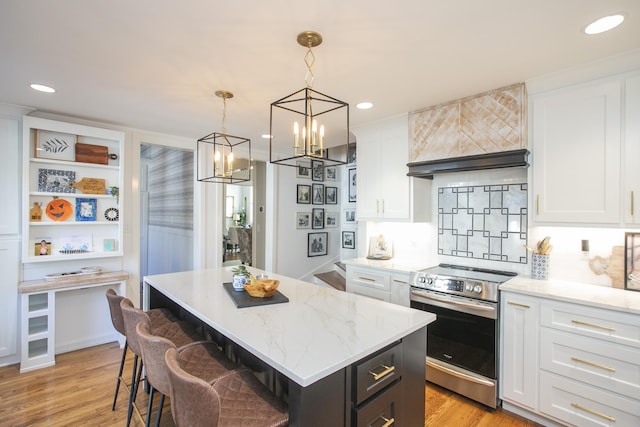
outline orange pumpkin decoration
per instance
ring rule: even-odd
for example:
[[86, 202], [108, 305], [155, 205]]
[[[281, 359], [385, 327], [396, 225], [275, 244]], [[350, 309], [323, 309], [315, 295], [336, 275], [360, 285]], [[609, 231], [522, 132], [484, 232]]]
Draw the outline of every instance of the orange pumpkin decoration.
[[64, 199], [54, 199], [48, 203], [45, 211], [47, 216], [54, 221], [64, 221], [68, 219], [74, 212], [72, 204], [68, 201]]

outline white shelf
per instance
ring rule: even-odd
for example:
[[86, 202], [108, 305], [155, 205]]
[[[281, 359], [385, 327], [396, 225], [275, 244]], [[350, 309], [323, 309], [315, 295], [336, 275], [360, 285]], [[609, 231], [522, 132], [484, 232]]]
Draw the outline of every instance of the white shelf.
[[92, 252], [80, 254], [57, 255], [41, 256], [33, 256], [24, 258], [23, 261], [25, 263], [37, 263], [41, 262], [62, 261], [74, 260], [87, 259], [106, 258], [113, 257], [119, 257], [123, 256], [122, 251], [113, 251], [111, 252]]
[[115, 197], [111, 195], [107, 194], [95, 194], [73, 193], [63, 193], [43, 192], [39, 192], [35, 191], [29, 193], [29, 196], [42, 197], [57, 197], [61, 198], [65, 197], [78, 198], [104, 198], [108, 199], [112, 198], [115, 199]]
[[62, 221], [58, 222], [52, 221], [30, 222], [29, 224], [31, 227], [50, 226], [58, 227], [61, 226], [76, 226], [81, 225], [85, 226], [96, 225], [118, 225], [120, 221], [108, 221]]
[[104, 169], [119, 170], [121, 166], [117, 165], [107, 165], [90, 163], [70, 161], [53, 160], [49, 159], [34, 158], [30, 158], [30, 162], [35, 163], [45, 164], [52, 165], [59, 165], [65, 167], [77, 168], [78, 167], [87, 167], [91, 168]]

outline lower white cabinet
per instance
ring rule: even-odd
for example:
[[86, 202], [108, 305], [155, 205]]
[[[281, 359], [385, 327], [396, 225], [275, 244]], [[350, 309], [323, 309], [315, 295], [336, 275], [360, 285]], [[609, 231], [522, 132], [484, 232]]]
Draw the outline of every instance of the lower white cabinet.
[[500, 327], [502, 332], [502, 358], [500, 378], [500, 399], [512, 402], [530, 409], [535, 409], [537, 400], [537, 366], [538, 330], [539, 326], [538, 311], [539, 304], [537, 299], [525, 296], [503, 292], [501, 304], [501, 323]]
[[588, 426], [619, 425], [623, 426], [640, 425], [640, 315], [529, 296], [504, 291], [501, 298], [502, 310], [502, 350], [500, 386], [502, 399], [539, 416], [565, 424]]
[[346, 282], [346, 291], [349, 292], [408, 307], [410, 303], [409, 273], [397, 272], [379, 268], [366, 267], [347, 265]]
[[[0, 326], [0, 358], [9, 357], [17, 354], [17, 342], [18, 298], [18, 294], [17, 290], [20, 264], [19, 257], [20, 240], [0, 240], [0, 270], [3, 274], [0, 278]], [[8, 364], [15, 362], [9, 361]]]
[[20, 296], [21, 323], [20, 327], [21, 357], [20, 373], [55, 365], [55, 354], [62, 353], [118, 340], [123, 344], [123, 340], [112, 326], [110, 314], [105, 294], [108, 287], [114, 288], [119, 295], [123, 293], [128, 275], [123, 272], [110, 273], [111, 277], [103, 280], [94, 278], [86, 283], [71, 283], [63, 284], [40, 281], [22, 282], [18, 288]]

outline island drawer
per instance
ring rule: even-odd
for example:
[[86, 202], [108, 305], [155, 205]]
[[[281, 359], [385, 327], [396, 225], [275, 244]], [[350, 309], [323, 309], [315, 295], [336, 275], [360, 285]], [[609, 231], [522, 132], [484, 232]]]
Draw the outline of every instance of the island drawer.
[[385, 388], [402, 377], [402, 344], [399, 342], [370, 357], [356, 365], [354, 370], [355, 374], [355, 404], [359, 405], [364, 401]]
[[554, 303], [541, 305], [541, 325], [607, 341], [640, 348], [640, 323], [637, 315], [572, 304]]
[[367, 269], [349, 266], [347, 270], [347, 282], [357, 285], [388, 292], [390, 291], [390, 278], [389, 274], [370, 269]]
[[381, 427], [403, 425], [398, 420], [400, 400], [400, 386], [396, 383], [383, 393], [379, 394], [370, 401], [353, 411], [353, 421], [352, 425], [359, 427]]

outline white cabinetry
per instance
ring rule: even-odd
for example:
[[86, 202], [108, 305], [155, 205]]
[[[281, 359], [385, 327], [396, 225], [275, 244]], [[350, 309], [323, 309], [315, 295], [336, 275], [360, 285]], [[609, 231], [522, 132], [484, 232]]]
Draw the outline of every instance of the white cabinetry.
[[621, 100], [621, 80], [617, 78], [597, 81], [532, 96], [532, 119], [533, 199], [536, 222], [557, 222], [614, 224], [620, 222]]
[[503, 310], [502, 327], [501, 396], [505, 402], [513, 404], [533, 414], [565, 424], [587, 426], [618, 425], [640, 425], [640, 325], [639, 316], [634, 314], [503, 292], [502, 297]]
[[624, 223], [636, 225], [640, 224], [640, 111], [640, 76], [634, 76], [626, 80], [625, 85], [625, 105], [624, 164], [624, 188], [623, 195]]
[[408, 148], [408, 115], [401, 115], [352, 129], [356, 136], [357, 148], [357, 220], [381, 220], [430, 221], [431, 181], [419, 178], [411, 178], [407, 176]]
[[409, 279], [410, 273], [391, 272], [389, 270], [347, 265], [346, 282], [346, 291], [349, 292], [408, 307], [410, 304], [410, 294]]
[[19, 181], [19, 120], [14, 118], [7, 118], [0, 116], [0, 147], [2, 151], [2, 155], [0, 155], [0, 177], [2, 177], [2, 193], [3, 201], [0, 205], [0, 235], [18, 235], [20, 230], [19, 221], [20, 192]]
[[501, 296], [501, 323], [500, 327], [502, 332], [501, 351], [502, 359], [500, 379], [501, 379], [500, 394], [501, 399], [515, 403], [530, 409], [535, 409], [537, 396], [537, 370], [538, 327], [539, 323], [538, 314], [538, 299], [532, 298], [507, 292], [503, 292]]
[[17, 351], [18, 311], [18, 294], [17, 289], [19, 278], [19, 240], [0, 240], [0, 271], [3, 275], [0, 279], [0, 325], [0, 358], [15, 355]]
[[[122, 197], [119, 201], [110, 194], [84, 194], [78, 189], [68, 190], [68, 181], [79, 182], [84, 179], [104, 180], [105, 187], [120, 187], [123, 181], [122, 160], [124, 137], [122, 132], [65, 123], [26, 116], [23, 120], [23, 190], [23, 238], [22, 259], [24, 263], [62, 261], [122, 256], [123, 230], [117, 214], [122, 208]], [[75, 161], [75, 146], [79, 143], [105, 150], [116, 158], [108, 158], [108, 164]], [[45, 134], [48, 141], [63, 141], [71, 155], [64, 156], [45, 151]], [[54, 200], [67, 201], [65, 212], [71, 210], [71, 215], [65, 220], [52, 220], [62, 213], [56, 205], [48, 205], [51, 216], [47, 215], [47, 205]], [[51, 241], [50, 253], [46, 256], [36, 255], [35, 245], [42, 240]], [[30, 209], [39, 205], [43, 213], [40, 220], [30, 219]], [[108, 219], [107, 210], [113, 214]]]

